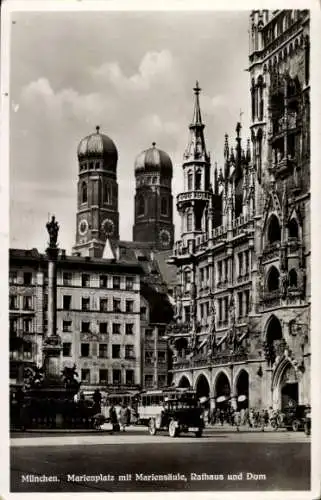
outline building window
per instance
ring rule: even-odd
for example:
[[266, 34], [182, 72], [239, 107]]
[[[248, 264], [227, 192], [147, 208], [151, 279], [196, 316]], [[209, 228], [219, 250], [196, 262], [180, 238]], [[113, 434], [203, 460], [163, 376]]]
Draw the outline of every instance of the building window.
[[134, 331], [133, 332], [134, 328], [134, 324], [130, 323], [126, 323], [125, 330], [125, 334], [128, 335], [133, 335]]
[[158, 362], [162, 364], [164, 364], [166, 361], [166, 352], [164, 351], [159, 351], [158, 354]]
[[91, 323], [87, 322], [82, 321], [81, 324], [81, 333], [90, 333], [90, 324]]
[[90, 285], [90, 275], [88, 274], [82, 274], [81, 279], [82, 277], [82, 287], [89, 287]]
[[63, 309], [66, 310], [70, 310], [71, 308], [71, 298], [73, 298], [69, 295], [64, 295], [63, 298]]
[[18, 297], [15, 295], [11, 295], [10, 298], [10, 309], [13, 310], [18, 309]]
[[32, 297], [27, 295], [26, 294], [23, 298], [23, 309], [27, 311], [31, 311], [32, 307]]
[[90, 383], [90, 370], [88, 369], [81, 369], [81, 381], [85, 383]]
[[81, 203], [87, 203], [88, 198], [87, 193], [87, 186], [86, 182], [84, 182], [82, 183], [81, 194]]
[[120, 277], [118, 276], [113, 276], [113, 289], [115, 290], [119, 290], [120, 288]]
[[10, 324], [9, 329], [11, 335], [12, 333], [14, 336], [17, 332], [18, 328], [18, 323], [17, 319], [12, 319], [11, 317], [10, 322]]
[[244, 293], [240, 292], [238, 294], [238, 317], [241, 318], [243, 317], [243, 294]]
[[268, 275], [267, 282], [267, 287], [269, 292], [275, 291], [279, 289], [279, 271], [273, 266], [270, 270]]
[[185, 322], [189, 323], [190, 321], [190, 306], [185, 306], [184, 309], [185, 318]]
[[289, 237], [297, 239], [299, 235], [299, 230], [298, 225], [295, 219], [291, 219], [291, 220], [288, 225], [288, 229]]
[[268, 229], [268, 239], [270, 244], [277, 242], [281, 240], [281, 230], [278, 218], [273, 214], [270, 219]]
[[146, 351], [145, 354], [145, 365], [149, 366], [153, 365], [154, 361], [154, 355], [153, 351]]
[[108, 300], [106, 299], [100, 299], [100, 312], [108, 312]]
[[120, 323], [113, 323], [112, 330], [113, 334], [117, 334], [116, 335], [120, 334]]
[[161, 200], [161, 215], [168, 215], [168, 199], [166, 197], [162, 197]]
[[289, 286], [292, 287], [296, 288], [297, 286], [297, 273], [295, 269], [291, 269], [289, 273]]
[[125, 359], [134, 359], [135, 357], [134, 345], [127, 344], [126, 346], [125, 344]]
[[245, 316], [247, 316], [249, 314], [250, 310], [250, 290], [246, 290], [245, 293]]
[[113, 344], [112, 347], [112, 358], [115, 359], [119, 359], [120, 357], [120, 348], [121, 346], [117, 344]]
[[99, 380], [100, 384], [107, 384], [108, 382], [108, 370], [106, 369], [100, 369], [99, 372]]
[[108, 330], [108, 326], [107, 322], [103, 322], [99, 323], [99, 333], [102, 334], [107, 334]]
[[62, 327], [63, 332], [71, 332], [72, 330], [72, 321], [68, 320], [63, 320], [63, 329]]
[[145, 213], [145, 199], [141, 194], [138, 198], [137, 207], [137, 212], [138, 216], [143, 216]]
[[103, 202], [107, 204], [111, 204], [112, 202], [112, 193], [111, 186], [107, 183], [104, 184], [103, 198]]
[[158, 378], [158, 387], [165, 387], [167, 384], [167, 380], [165, 379], [167, 379], [166, 375], [159, 375]]
[[190, 172], [189, 172], [187, 177], [188, 181], [188, 191], [192, 191], [193, 189], [193, 174]]
[[144, 306], [140, 308], [140, 317], [142, 320], [146, 320], [147, 318], [147, 308]]
[[63, 272], [63, 285], [66, 286], [71, 286], [72, 284], [72, 273], [70, 272]]
[[242, 276], [243, 274], [243, 254], [242, 252], [238, 254], [238, 270], [239, 272], [238, 271], [239, 276]]
[[108, 277], [105, 275], [100, 275], [100, 288], [107, 288], [108, 286]]
[[69, 342], [64, 342], [63, 345], [63, 357], [70, 357], [71, 355], [71, 345], [73, 345]]
[[153, 337], [153, 330], [151, 329], [146, 329], [145, 332], [145, 338], [148, 339], [152, 339]]
[[186, 228], [187, 232], [189, 232], [193, 230], [193, 217], [192, 213], [188, 213], [187, 215], [186, 224]]
[[134, 302], [131, 300], [126, 300], [126, 312], [129, 313], [133, 313], [134, 309]]
[[9, 283], [12, 284], [17, 284], [18, 278], [17, 271], [10, 271], [9, 274]]
[[197, 190], [201, 190], [201, 184], [202, 174], [199, 172], [197, 172], [195, 178], [195, 189]]
[[24, 272], [23, 275], [23, 284], [27, 286], [31, 285], [32, 283], [32, 273], [30, 272]]
[[228, 320], [228, 299], [229, 298], [225, 297], [224, 302], [224, 321], [227, 322]]
[[146, 388], [150, 388], [153, 387], [153, 375], [145, 375], [145, 386]]
[[126, 290], [133, 290], [134, 284], [134, 279], [131, 277], [126, 277]]
[[121, 383], [121, 370], [117, 369], [114, 369], [112, 373], [113, 373], [113, 384], [116, 385], [120, 385]]
[[107, 351], [108, 353], [107, 348], [108, 348], [107, 344], [99, 344], [99, 358], [107, 358], [108, 356]]
[[121, 311], [121, 300], [119, 299], [113, 299], [113, 312], [118, 313], [122, 312]]
[[134, 370], [126, 370], [125, 375], [126, 379], [126, 385], [134, 385]]
[[89, 357], [90, 351], [90, 347], [89, 343], [81, 343], [81, 357]]
[[24, 333], [31, 333], [32, 331], [32, 320], [29, 318], [27, 318], [23, 320], [23, 329]]
[[90, 298], [84, 298], [84, 296], [81, 300], [81, 307], [82, 311], [89, 311], [90, 309]]

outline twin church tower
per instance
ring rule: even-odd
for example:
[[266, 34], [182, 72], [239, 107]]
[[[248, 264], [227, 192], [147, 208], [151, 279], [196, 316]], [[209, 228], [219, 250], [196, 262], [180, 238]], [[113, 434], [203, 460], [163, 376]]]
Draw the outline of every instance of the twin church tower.
[[[114, 142], [107, 136], [101, 133], [100, 128], [96, 126], [96, 131], [80, 141], [77, 152], [79, 165], [77, 213], [76, 218], [76, 241], [72, 251], [74, 255], [102, 257], [107, 239], [119, 240], [119, 218], [117, 173], [118, 153]], [[174, 242], [173, 205], [172, 187], [173, 167], [169, 154], [159, 149], [154, 142], [151, 147], [137, 156], [134, 165], [136, 185], [134, 208], [133, 242], [145, 244], [157, 251], [172, 249]], [[205, 209], [210, 196], [210, 159], [206, 151], [199, 102], [200, 89], [197, 83], [194, 89], [195, 103], [193, 119], [190, 125], [190, 140], [184, 156], [183, 168], [184, 172], [184, 192], [178, 196], [177, 207], [182, 219], [182, 230], [186, 235], [203, 231], [209, 214]]]

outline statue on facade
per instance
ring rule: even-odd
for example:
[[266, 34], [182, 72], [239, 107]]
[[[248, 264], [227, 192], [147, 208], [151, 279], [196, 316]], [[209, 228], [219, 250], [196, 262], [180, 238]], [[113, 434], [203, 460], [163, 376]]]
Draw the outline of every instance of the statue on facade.
[[281, 295], [283, 299], [286, 298], [288, 286], [288, 277], [286, 272], [284, 270], [281, 274], [281, 284], [280, 282], [281, 288]]
[[57, 248], [57, 242], [59, 229], [59, 225], [55, 218], [55, 216], [52, 216], [51, 221], [46, 224], [46, 226], [49, 236], [49, 247], [52, 248]]

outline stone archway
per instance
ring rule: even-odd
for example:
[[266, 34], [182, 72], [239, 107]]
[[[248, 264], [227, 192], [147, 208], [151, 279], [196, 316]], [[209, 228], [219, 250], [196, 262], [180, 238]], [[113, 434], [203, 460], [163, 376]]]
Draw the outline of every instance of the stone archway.
[[224, 372], [220, 372], [217, 377], [215, 382], [214, 391], [216, 405], [225, 405], [228, 400], [230, 399], [231, 395], [231, 387], [230, 382], [227, 376]]
[[207, 378], [204, 374], [200, 374], [197, 379], [196, 381], [195, 388], [197, 395], [198, 398], [205, 397], [209, 398], [210, 392], [210, 388], [209, 383]]
[[299, 382], [296, 371], [292, 363], [288, 360], [284, 359], [275, 370], [273, 384], [273, 402], [274, 406], [282, 410], [290, 406], [296, 406], [299, 402]]
[[249, 407], [249, 375], [247, 371], [243, 369], [238, 373], [235, 386], [235, 391], [237, 406], [238, 410], [244, 409]]
[[181, 388], [190, 388], [191, 386], [190, 382], [186, 376], [184, 374], [179, 381], [178, 383], [178, 387]]

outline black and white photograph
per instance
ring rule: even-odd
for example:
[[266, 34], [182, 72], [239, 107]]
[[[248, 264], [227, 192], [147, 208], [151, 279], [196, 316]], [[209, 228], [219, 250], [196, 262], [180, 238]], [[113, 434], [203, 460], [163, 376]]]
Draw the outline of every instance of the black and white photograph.
[[118, 8], [116, 2], [69, 2], [49, 2], [27, 10], [28, 1], [11, 10], [10, 0], [3, 5], [2, 30], [6, 32], [8, 86], [1, 89], [8, 111], [8, 176], [9, 224], [7, 282], [8, 336], [9, 493], [166, 493], [211, 492], [214, 499], [222, 493], [242, 494], [278, 493], [277, 498], [312, 498], [311, 449], [315, 429], [312, 423], [311, 252], [311, 65], [313, 9], [267, 9], [229, 10], [172, 8]]

